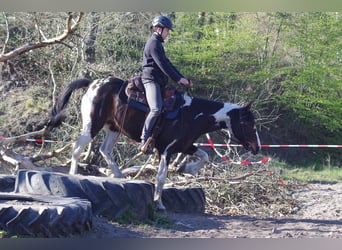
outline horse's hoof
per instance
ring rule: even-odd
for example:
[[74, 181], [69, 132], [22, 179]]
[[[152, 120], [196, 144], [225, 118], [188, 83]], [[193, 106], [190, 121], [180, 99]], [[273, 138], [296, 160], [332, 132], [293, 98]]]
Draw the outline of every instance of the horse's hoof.
[[166, 207], [160, 202], [156, 201], [155, 204], [156, 202], [156, 206], [155, 206], [157, 211], [160, 212], [166, 212]]

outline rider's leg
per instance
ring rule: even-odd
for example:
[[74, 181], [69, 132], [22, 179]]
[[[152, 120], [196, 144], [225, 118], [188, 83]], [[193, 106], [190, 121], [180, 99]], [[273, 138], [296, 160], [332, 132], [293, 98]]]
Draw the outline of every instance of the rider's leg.
[[144, 82], [145, 91], [147, 100], [150, 110], [146, 118], [141, 137], [142, 142], [142, 146], [145, 143], [152, 134], [152, 130], [162, 110], [162, 98], [160, 85], [156, 82], [151, 81], [147, 82]]

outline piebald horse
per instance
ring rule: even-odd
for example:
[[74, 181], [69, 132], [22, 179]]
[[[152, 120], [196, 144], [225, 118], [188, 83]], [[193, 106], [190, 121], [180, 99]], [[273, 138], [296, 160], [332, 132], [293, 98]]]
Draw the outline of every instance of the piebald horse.
[[[192, 161], [181, 168], [183, 172], [194, 174], [200, 170], [208, 160], [208, 154], [203, 150], [195, 146], [194, 142], [203, 134], [222, 129], [229, 129], [237, 141], [242, 144], [245, 149], [257, 154], [260, 149], [260, 142], [251, 108], [251, 103], [242, 107], [238, 105], [226, 102], [221, 102], [189, 96], [186, 92], [176, 92], [177, 98], [174, 110], [168, 114], [166, 110], [162, 115], [162, 121], [153, 147], [159, 152], [159, 163], [155, 187], [154, 199], [157, 209], [165, 209], [161, 197], [162, 191], [167, 175], [168, 167], [172, 154], [181, 153], [197, 157], [198, 161]], [[148, 109], [141, 104], [137, 105], [128, 98], [126, 88], [128, 81], [111, 76], [107, 78], [93, 80], [87, 79], [79, 79], [72, 82], [62, 92], [51, 111], [51, 116], [47, 127], [48, 131], [62, 124], [66, 117], [66, 110], [68, 102], [73, 91], [81, 88], [87, 89], [81, 100], [82, 131], [73, 148], [69, 174], [77, 174], [78, 160], [85, 148], [102, 129], [105, 131], [105, 138], [100, 148], [100, 152], [111, 169], [114, 177], [123, 178], [121, 171], [111, 155], [112, 149], [120, 134], [124, 135], [136, 141], [140, 141], [141, 132]]]

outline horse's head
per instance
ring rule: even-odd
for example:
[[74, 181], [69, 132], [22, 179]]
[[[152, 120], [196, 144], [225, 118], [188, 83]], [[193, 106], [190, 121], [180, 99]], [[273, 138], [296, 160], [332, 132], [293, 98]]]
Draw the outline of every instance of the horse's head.
[[236, 138], [243, 146], [247, 150], [251, 150], [253, 154], [257, 154], [261, 148], [260, 143], [259, 137], [256, 128], [255, 121], [253, 113], [251, 111], [251, 106], [252, 102], [251, 102], [243, 108], [235, 109], [230, 112], [231, 119], [231, 128], [233, 133]]

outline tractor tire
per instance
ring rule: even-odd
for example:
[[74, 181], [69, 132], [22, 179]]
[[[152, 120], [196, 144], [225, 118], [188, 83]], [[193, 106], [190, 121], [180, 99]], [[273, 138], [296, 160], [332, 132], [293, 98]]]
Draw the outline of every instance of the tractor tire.
[[90, 230], [92, 226], [92, 215], [91, 204], [89, 201], [76, 198], [63, 198], [54, 196], [28, 195], [12, 193], [0, 193], [0, 229], [6, 231], [6, 236], [10, 237], [14, 235], [26, 235], [34, 237], [64, 237]]
[[101, 215], [114, 220], [120, 218], [123, 214], [128, 213], [136, 219], [148, 219], [151, 215], [151, 209], [153, 206], [153, 198], [154, 184], [142, 181], [120, 179], [105, 177], [84, 176], [76, 175], [71, 175], [41, 171], [24, 170], [20, 170], [17, 175], [14, 192], [28, 194], [51, 195], [66, 197], [77, 197], [88, 200], [91, 202], [94, 215]]
[[16, 176], [12, 175], [7, 175], [1, 174], [0, 177], [0, 192], [13, 192], [15, 186], [15, 182]]
[[204, 213], [206, 200], [205, 199], [205, 194], [202, 188], [195, 187], [193, 188], [167, 188], [163, 189], [162, 196], [162, 201], [167, 211], [170, 211], [178, 213]]

